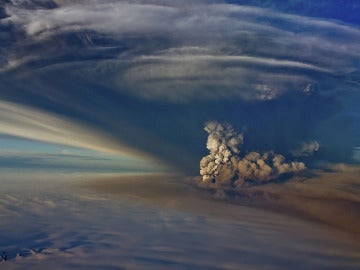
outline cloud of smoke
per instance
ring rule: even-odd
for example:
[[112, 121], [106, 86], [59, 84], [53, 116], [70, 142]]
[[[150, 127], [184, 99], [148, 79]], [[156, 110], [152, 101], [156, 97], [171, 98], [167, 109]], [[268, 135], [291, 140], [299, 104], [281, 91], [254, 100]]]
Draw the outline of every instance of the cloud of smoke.
[[208, 122], [205, 126], [205, 131], [209, 134], [207, 144], [207, 148], [210, 152], [208, 156], [203, 157], [200, 163], [200, 173], [202, 177], [202, 183], [207, 184], [213, 184], [217, 186], [240, 188], [247, 184], [264, 182], [276, 179], [283, 175], [297, 173], [306, 169], [305, 163], [296, 161], [286, 162], [285, 157], [279, 154], [273, 153], [272, 151], [263, 153], [251, 152], [245, 155], [240, 154], [239, 146], [243, 143], [243, 135], [236, 132], [230, 124], [221, 124], [217, 122]]
[[292, 152], [292, 154], [296, 157], [305, 157], [313, 155], [313, 154], [319, 150], [320, 146], [320, 144], [316, 141], [309, 141], [311, 142], [306, 142], [302, 143], [301, 147], [298, 149]]
[[229, 167], [227, 171], [231, 170], [232, 166], [228, 167], [233, 164], [234, 159], [232, 158], [240, 153], [238, 147], [243, 141], [243, 134], [237, 134], [231, 126], [227, 124], [223, 125], [217, 122], [208, 122], [205, 127], [205, 131], [209, 134], [207, 142], [207, 148], [210, 152], [210, 154], [202, 158], [200, 162], [200, 173], [203, 177], [204, 182], [212, 179], [220, 174], [224, 174], [224, 168]]

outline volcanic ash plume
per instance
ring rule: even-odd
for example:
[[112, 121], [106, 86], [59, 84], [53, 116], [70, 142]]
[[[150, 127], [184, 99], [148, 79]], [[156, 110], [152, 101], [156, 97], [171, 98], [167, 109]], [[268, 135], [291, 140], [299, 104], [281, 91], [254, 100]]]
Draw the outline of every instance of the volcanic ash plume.
[[240, 155], [239, 147], [243, 142], [243, 134], [237, 134], [231, 126], [227, 124], [224, 125], [217, 122], [208, 122], [205, 126], [205, 131], [209, 134], [207, 142], [207, 148], [211, 153], [200, 160], [200, 173], [202, 177], [202, 182], [206, 184], [212, 184], [217, 186], [232, 187], [240, 188], [246, 184], [274, 180], [285, 174], [291, 174], [299, 172], [307, 168], [304, 163], [295, 161], [286, 164], [284, 156], [270, 152], [261, 153], [255, 152], [251, 152], [243, 156]]
[[205, 126], [205, 131], [209, 134], [207, 142], [207, 148], [211, 153], [207, 156], [203, 157], [200, 163], [200, 173], [203, 177], [203, 181], [211, 180], [218, 176], [220, 173], [228, 173], [223, 171], [226, 166], [227, 167], [226, 171], [233, 169], [233, 161], [235, 162], [234, 157], [238, 155], [240, 151], [239, 151], [238, 147], [243, 141], [243, 134], [236, 134], [233, 128], [229, 125], [223, 125], [219, 123], [215, 122], [208, 122]]

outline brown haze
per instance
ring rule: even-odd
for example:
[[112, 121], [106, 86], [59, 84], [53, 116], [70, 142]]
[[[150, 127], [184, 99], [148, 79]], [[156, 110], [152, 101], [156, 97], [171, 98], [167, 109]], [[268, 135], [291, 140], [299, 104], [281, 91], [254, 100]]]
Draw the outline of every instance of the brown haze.
[[235, 219], [242, 216], [236, 214], [245, 206], [249, 206], [277, 212], [325, 224], [338, 229], [360, 236], [360, 200], [359, 196], [360, 186], [360, 167], [353, 167], [342, 165], [338, 165], [327, 171], [313, 171], [314, 176], [307, 178], [297, 176], [285, 182], [259, 185], [246, 187], [240, 190], [224, 190], [219, 194], [218, 190], [209, 188], [201, 189], [190, 180], [172, 175], [136, 175], [110, 177], [99, 179], [85, 184], [91, 188], [121, 197], [128, 197], [134, 198], [165, 207], [170, 207], [185, 211], [189, 211], [217, 217]]

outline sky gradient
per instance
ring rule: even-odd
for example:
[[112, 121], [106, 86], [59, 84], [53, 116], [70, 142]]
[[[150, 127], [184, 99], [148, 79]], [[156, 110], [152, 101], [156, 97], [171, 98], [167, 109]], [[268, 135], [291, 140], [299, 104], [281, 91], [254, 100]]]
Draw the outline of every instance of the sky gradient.
[[[280, 4], [267, 0], [260, 4], [256, 1], [186, 1], [178, 4], [173, 1], [89, 1], [40, 1], [6, 1], [1, 5], [0, 40], [1, 119], [0, 133], [8, 136], [86, 149], [105, 153], [116, 152], [122, 157], [135, 155], [144, 161], [153, 159], [162, 166], [188, 173], [196, 174], [201, 156], [205, 154], [206, 135], [203, 131], [204, 123], [213, 120], [230, 123], [245, 134], [244, 147], [246, 151], [258, 150], [279, 152], [287, 156], [307, 142], [316, 141], [320, 146], [319, 151], [308, 162], [354, 162], [355, 151], [359, 144], [359, 73], [360, 31], [354, 18], [334, 12], [337, 3], [321, 1], [317, 4]], [[344, 5], [355, 12], [359, 7], [354, 3]], [[39, 145], [34, 144], [34, 153]]]

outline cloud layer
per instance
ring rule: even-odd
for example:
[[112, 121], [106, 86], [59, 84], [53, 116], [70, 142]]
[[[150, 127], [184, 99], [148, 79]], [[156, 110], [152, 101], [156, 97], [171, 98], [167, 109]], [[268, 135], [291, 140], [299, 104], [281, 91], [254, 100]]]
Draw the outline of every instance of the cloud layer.
[[[256, 208], [229, 204], [203, 197], [188, 191], [188, 187], [182, 182], [153, 177], [116, 177], [96, 179], [88, 175], [82, 176], [37, 173], [17, 174], [10, 175], [2, 174], [0, 194], [0, 208], [2, 216], [0, 220], [0, 255], [4, 252], [9, 260], [0, 263], [2, 269], [131, 269], [198, 269], [223, 269], [226, 265], [230, 269], [242, 269], [250, 267], [254, 269], [287, 269], [290, 263], [295, 270], [306, 268], [327, 269], [339, 265], [339, 268], [357, 269], [359, 265], [359, 243], [357, 238], [347, 232], [338, 231], [328, 226]], [[314, 201], [305, 200], [293, 189], [287, 189], [279, 192], [282, 203], [299, 199], [301, 203], [314, 206]], [[320, 209], [329, 209], [328, 204]], [[290, 191], [292, 196], [286, 197]]]

